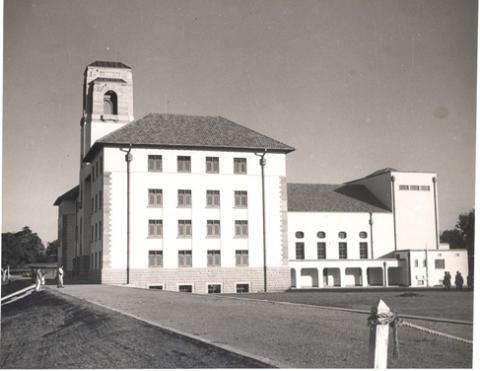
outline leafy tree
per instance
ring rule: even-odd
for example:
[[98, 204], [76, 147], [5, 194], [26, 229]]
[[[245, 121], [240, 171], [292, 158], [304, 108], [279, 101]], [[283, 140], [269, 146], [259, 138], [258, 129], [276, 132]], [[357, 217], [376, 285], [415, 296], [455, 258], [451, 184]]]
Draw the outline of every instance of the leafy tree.
[[440, 242], [449, 244], [451, 249], [461, 249], [465, 248], [465, 243], [464, 238], [462, 232], [458, 229], [453, 229], [449, 230], [444, 230], [440, 236]]
[[469, 274], [473, 277], [474, 259], [474, 233], [475, 215], [475, 211], [473, 208], [471, 211], [459, 215], [457, 222], [454, 229], [445, 231], [441, 234], [440, 239], [441, 242], [449, 242], [451, 248], [463, 248], [467, 249], [468, 255]]
[[38, 261], [41, 255], [45, 253], [45, 248], [41, 240], [35, 232], [34, 234], [28, 226], [24, 226], [19, 232], [11, 233], [10, 232], [2, 233], [2, 263], [4, 267], [8, 265], [12, 268]]
[[60, 244], [58, 239], [55, 240], [47, 243], [46, 254], [50, 261], [56, 261], [58, 254], [58, 249]]

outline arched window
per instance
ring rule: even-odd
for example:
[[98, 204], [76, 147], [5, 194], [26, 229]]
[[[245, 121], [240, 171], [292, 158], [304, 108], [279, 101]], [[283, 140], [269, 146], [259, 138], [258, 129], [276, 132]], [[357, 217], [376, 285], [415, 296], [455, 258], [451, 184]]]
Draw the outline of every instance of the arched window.
[[367, 238], [368, 234], [366, 233], [368, 232], [363, 231], [359, 232], [359, 237], [362, 238]]
[[117, 97], [116, 93], [112, 91], [109, 91], [105, 93], [104, 98], [104, 114], [114, 115], [118, 115]]
[[317, 234], [317, 238], [318, 238], [322, 239], [326, 237], [326, 236], [325, 232], [321, 231], [320, 230]]
[[300, 231], [298, 231], [295, 233], [295, 237], [300, 239], [303, 238], [304, 238], [304, 233]]
[[338, 237], [342, 239], [345, 239], [347, 237], [347, 233], [343, 231], [342, 231], [338, 233]]

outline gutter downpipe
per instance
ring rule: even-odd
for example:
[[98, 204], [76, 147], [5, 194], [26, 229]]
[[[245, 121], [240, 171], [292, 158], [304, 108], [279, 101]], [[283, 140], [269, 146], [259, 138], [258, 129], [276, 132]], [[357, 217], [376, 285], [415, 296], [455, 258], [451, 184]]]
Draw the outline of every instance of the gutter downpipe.
[[261, 155], [255, 153], [255, 155], [260, 157], [259, 163], [261, 167], [261, 172], [262, 194], [262, 207], [263, 229], [263, 264], [264, 286], [264, 292], [267, 292], [267, 274], [266, 251], [266, 221], [265, 198], [265, 180], [264, 169], [266, 162], [265, 156], [267, 152], [266, 147]]
[[369, 216], [370, 234], [370, 243], [371, 255], [371, 259], [374, 259], [373, 239], [373, 213], [371, 212], [369, 212]]
[[397, 239], [396, 224], [395, 205], [395, 176], [391, 176], [391, 182], [392, 202], [392, 209], [393, 217], [394, 237], [394, 248], [396, 252], [397, 250]]
[[132, 145], [133, 144], [129, 144], [128, 150], [124, 150], [121, 147], [119, 151], [126, 152], [125, 156], [125, 160], [127, 165], [127, 254], [126, 275], [126, 285], [130, 284], [130, 162], [134, 159], [131, 153]]
[[435, 229], [436, 247], [437, 251], [439, 248], [439, 244], [438, 225], [438, 217], [437, 212], [438, 214], [437, 203], [437, 182], [436, 177], [432, 177], [433, 186], [434, 196], [434, 202], [435, 222]]

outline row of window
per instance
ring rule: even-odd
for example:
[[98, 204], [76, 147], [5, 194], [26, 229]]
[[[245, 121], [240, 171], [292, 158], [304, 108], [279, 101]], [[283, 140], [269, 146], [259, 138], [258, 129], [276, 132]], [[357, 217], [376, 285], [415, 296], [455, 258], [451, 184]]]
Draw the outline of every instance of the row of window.
[[[148, 155], [148, 172], [163, 172], [163, 162], [162, 155]], [[177, 156], [177, 171], [181, 173], [191, 173], [191, 156]], [[206, 157], [205, 162], [205, 173], [219, 173], [219, 157]], [[247, 174], [247, 158], [233, 158], [233, 169], [234, 174]]]
[[[148, 207], [163, 207], [163, 189], [148, 189]], [[192, 191], [183, 189], [177, 191], [177, 207], [192, 207]], [[220, 190], [206, 190], [206, 207], [220, 207]], [[234, 207], [240, 208], [244, 208], [248, 206], [248, 195], [247, 191], [234, 191]]]
[[100, 156], [99, 160], [95, 161], [96, 162], [92, 164], [91, 179], [92, 184], [95, 180], [99, 178], [103, 172], [103, 158], [104, 157]]
[[399, 190], [403, 190], [420, 191], [430, 191], [430, 186], [428, 185], [399, 185]]
[[[297, 242], [295, 251], [297, 260], [305, 260], [305, 244], [302, 242]], [[327, 259], [326, 248], [326, 242], [317, 242], [317, 259]], [[359, 242], [359, 253], [360, 259], [368, 259], [368, 244], [365, 242]], [[339, 259], [348, 259], [347, 252], [347, 242], [340, 242], [338, 245], [339, 251], [338, 255]]]
[[[445, 269], [445, 260], [443, 259], [435, 259], [434, 263], [435, 267], [435, 269]], [[420, 260], [416, 259], [414, 261], [414, 267], [418, 268], [419, 266], [419, 261]], [[423, 259], [423, 267], [426, 267], [426, 261], [427, 260]]]
[[[148, 253], [148, 267], [163, 267], [163, 250], [150, 250]], [[192, 250], [178, 250], [178, 267], [192, 267]], [[221, 267], [221, 250], [207, 250], [207, 267]], [[249, 263], [249, 259], [248, 250], [235, 250], [235, 265], [238, 267], [246, 267]]]
[[91, 242], [94, 242], [98, 240], [102, 240], [103, 230], [103, 226], [102, 221], [100, 221], [91, 226]]
[[[305, 235], [304, 232], [300, 231], [296, 231], [298, 232], [295, 232], [295, 237], [299, 239], [303, 239]], [[326, 233], [322, 231], [318, 231], [320, 232], [317, 232], [317, 238], [322, 239], [326, 238]], [[347, 233], [343, 231], [337, 233], [339, 238], [343, 239], [347, 238]], [[363, 239], [367, 238], [368, 236], [367, 232], [363, 231], [359, 232], [359, 237]]]
[[94, 269], [101, 269], [102, 267], [102, 252], [95, 252], [90, 255], [90, 266]]
[[103, 201], [103, 193], [101, 189], [95, 196], [91, 198], [91, 212], [92, 214], [102, 209]]
[[[150, 219], [148, 222], [148, 237], [154, 237], [159, 238], [163, 237], [163, 219]], [[192, 236], [192, 220], [178, 220], [177, 229], [179, 238], [188, 238]], [[234, 220], [234, 236], [237, 238], [248, 238], [248, 220]], [[207, 220], [206, 229], [207, 237], [214, 237], [219, 238], [221, 233], [220, 228], [220, 220]]]
[[[218, 293], [222, 292], [222, 284], [211, 284], [207, 284], [207, 292], [211, 294]], [[235, 285], [236, 287], [236, 293], [249, 293], [249, 283], [239, 283]], [[178, 291], [180, 292], [193, 293], [193, 285], [189, 284], [178, 284]], [[150, 285], [148, 289], [158, 289], [163, 290], [163, 285]]]

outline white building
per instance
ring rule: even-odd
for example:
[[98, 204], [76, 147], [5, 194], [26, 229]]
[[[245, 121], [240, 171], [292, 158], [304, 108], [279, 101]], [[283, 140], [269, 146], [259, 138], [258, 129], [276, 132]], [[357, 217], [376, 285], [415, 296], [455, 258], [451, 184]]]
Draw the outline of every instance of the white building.
[[[83, 114], [81, 121], [81, 159], [78, 185], [54, 201], [59, 208], [59, 257], [68, 274], [97, 282], [203, 293], [224, 292], [264, 291], [265, 281], [269, 290], [281, 290], [293, 287], [389, 285], [431, 286], [438, 284], [445, 270], [460, 270], [466, 278], [466, 251], [442, 249], [438, 242], [438, 212], [435, 174], [398, 172], [388, 169], [342, 186], [295, 184], [288, 185], [288, 216], [287, 207], [286, 156], [293, 148], [221, 117], [151, 114], [134, 121], [132, 70], [119, 62], [93, 62], [85, 70]], [[264, 153], [266, 162], [263, 176], [260, 158]], [[265, 187], [265, 210], [262, 203], [262, 179]], [[265, 247], [263, 228], [263, 211], [265, 211]], [[422, 257], [428, 257], [424, 268]]]

